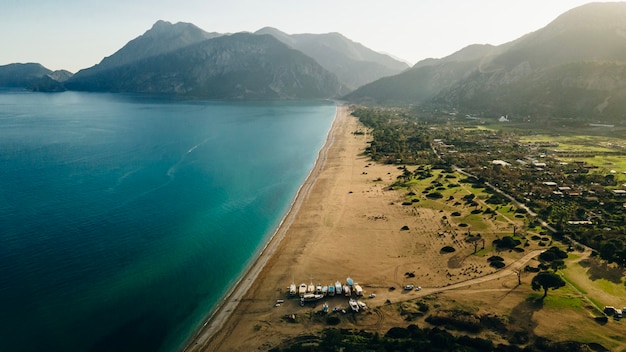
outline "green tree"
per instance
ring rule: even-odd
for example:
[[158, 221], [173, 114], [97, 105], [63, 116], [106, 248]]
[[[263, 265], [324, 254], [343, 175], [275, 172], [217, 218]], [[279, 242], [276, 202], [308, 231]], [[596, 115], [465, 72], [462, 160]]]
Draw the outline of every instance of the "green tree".
[[565, 286], [565, 281], [558, 275], [554, 273], [550, 272], [539, 272], [532, 280], [531, 285], [533, 290], [538, 291], [543, 288], [544, 294], [542, 298], [543, 300], [547, 295], [548, 289], [552, 288], [553, 290]]

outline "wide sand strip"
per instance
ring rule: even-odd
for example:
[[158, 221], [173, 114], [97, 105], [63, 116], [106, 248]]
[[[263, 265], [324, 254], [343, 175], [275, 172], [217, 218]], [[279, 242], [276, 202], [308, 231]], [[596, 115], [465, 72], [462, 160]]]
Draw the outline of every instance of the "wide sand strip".
[[338, 104], [335, 118], [326, 141], [320, 152], [313, 168], [298, 193], [290, 210], [269, 242], [253, 265], [220, 305], [215, 312], [200, 330], [196, 336], [184, 350], [189, 351], [215, 351], [220, 350], [219, 346], [224, 338], [232, 333], [233, 328], [241, 318], [244, 307], [238, 307], [245, 294], [250, 291], [252, 285], [260, 285], [255, 280], [263, 282], [270, 268], [266, 268], [268, 262], [277, 252], [285, 236], [288, 232], [299, 212], [303, 203], [309, 196], [318, 177], [325, 167], [330, 148], [334, 146], [335, 140], [344, 136], [347, 131], [355, 123], [354, 118], [349, 117], [347, 106]]

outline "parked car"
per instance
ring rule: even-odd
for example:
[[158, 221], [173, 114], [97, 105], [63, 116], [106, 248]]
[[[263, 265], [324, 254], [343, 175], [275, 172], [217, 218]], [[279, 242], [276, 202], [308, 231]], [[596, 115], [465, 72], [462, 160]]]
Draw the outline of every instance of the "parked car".
[[413, 290], [415, 288], [414, 284], [407, 284], [409, 285], [405, 285], [404, 288], [406, 290]]

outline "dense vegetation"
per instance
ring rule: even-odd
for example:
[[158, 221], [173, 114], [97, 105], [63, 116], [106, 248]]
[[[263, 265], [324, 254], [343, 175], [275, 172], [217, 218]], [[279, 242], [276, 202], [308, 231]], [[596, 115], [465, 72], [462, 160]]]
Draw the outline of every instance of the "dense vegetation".
[[325, 351], [342, 351], [346, 352], [355, 351], [430, 351], [434, 352], [439, 351], [487, 352], [492, 351], [510, 352], [521, 351], [531, 352], [538, 351], [568, 351], [573, 352], [590, 350], [589, 346], [576, 342], [564, 342], [556, 343], [544, 338], [538, 338], [531, 344], [523, 348], [513, 344], [494, 344], [491, 340], [465, 335], [454, 335], [447, 331], [436, 327], [431, 329], [427, 328], [420, 328], [416, 325], [410, 325], [405, 328], [401, 327], [395, 327], [389, 330], [384, 336], [374, 333], [342, 329], [328, 329], [324, 331], [321, 337], [311, 336], [304, 336], [287, 342], [281, 347], [276, 347], [270, 350], [274, 352], [287, 352], [306, 351], [310, 352]]
[[[623, 188], [624, 176], [614, 171], [599, 168], [588, 161], [594, 158], [626, 159], [626, 143], [621, 142], [621, 131], [615, 132], [614, 142], [606, 143], [610, 148], [596, 148], [592, 142], [575, 150], [560, 150], [557, 142], [530, 142], [526, 140], [550, 133], [556, 135], [571, 134], [574, 139], [589, 132], [588, 126], [567, 128], [551, 126], [554, 122], [521, 122], [514, 125], [494, 125], [487, 128], [482, 126], [486, 121], [470, 118], [459, 118], [450, 114], [420, 111], [413, 109], [376, 109], [358, 108], [353, 113], [371, 130], [372, 140], [366, 152], [376, 161], [404, 165], [403, 180], [428, 176], [429, 169], [444, 169], [450, 171], [456, 166], [473, 176], [471, 182], [484, 185], [490, 184], [524, 204], [537, 214], [537, 218], [528, 215], [527, 227], [532, 228], [539, 224], [538, 220], [545, 220], [554, 230], [554, 235], [561, 239], [571, 238], [595, 249], [601, 258], [621, 264], [626, 264], [626, 197], [614, 192]], [[492, 192], [492, 199], [486, 201], [497, 204], [502, 201], [502, 195]]]

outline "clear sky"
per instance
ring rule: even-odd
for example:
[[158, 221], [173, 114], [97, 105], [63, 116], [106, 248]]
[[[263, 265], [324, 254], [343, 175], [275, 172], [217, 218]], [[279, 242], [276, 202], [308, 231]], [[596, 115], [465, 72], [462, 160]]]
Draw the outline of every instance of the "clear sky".
[[18, 62], [39, 62], [51, 70], [64, 69], [74, 72], [94, 65], [146, 31], [158, 20], [190, 22], [209, 32], [230, 33], [244, 31], [255, 31], [266, 26], [275, 27], [289, 34], [337, 32], [374, 50], [387, 53], [413, 64], [424, 58], [446, 56], [470, 44], [502, 44], [543, 27], [568, 10], [589, 2], [582, 0], [313, 0], [0, 0], [0, 65]]

